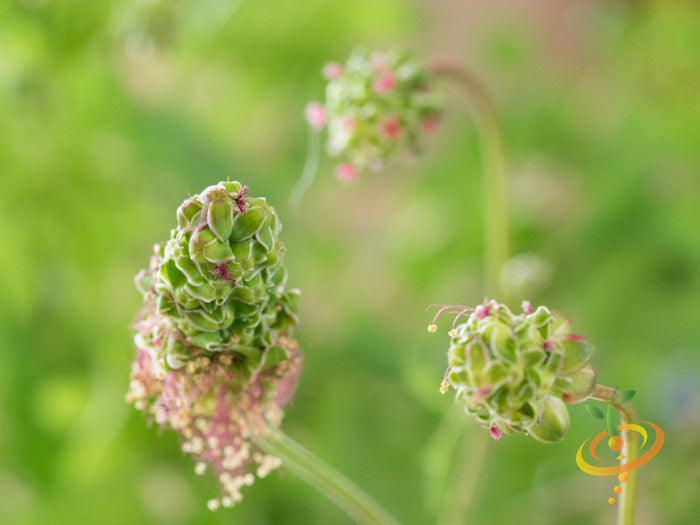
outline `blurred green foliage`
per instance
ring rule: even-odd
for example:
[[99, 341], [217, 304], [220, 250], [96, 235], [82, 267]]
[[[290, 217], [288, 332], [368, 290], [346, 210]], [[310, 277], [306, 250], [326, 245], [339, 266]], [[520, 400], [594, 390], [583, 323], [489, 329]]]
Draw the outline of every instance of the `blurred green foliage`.
[[[449, 85], [449, 115], [425, 157], [345, 186], [334, 180], [328, 160], [298, 214], [286, 207], [287, 196], [303, 165], [306, 135], [302, 114], [305, 101], [321, 95], [320, 67], [326, 60], [343, 60], [353, 47], [407, 46], [422, 56], [444, 55], [477, 70], [491, 88], [502, 118], [511, 174], [515, 253], [536, 252], [552, 270], [549, 279], [524, 294], [570, 315], [574, 328], [598, 346], [593, 359], [602, 383], [636, 389], [638, 412], [666, 429], [667, 444], [658, 457], [640, 470], [639, 511], [647, 524], [692, 524], [700, 511], [697, 495], [700, 467], [700, 307], [700, 9], [696, 2], [568, 2], [551, 11], [540, 4], [498, 2], [489, 10], [476, 2], [171, 0], [111, 1], [10, 0], [0, 3], [0, 218], [4, 226], [0, 256], [0, 523], [151, 523], [340, 524], [349, 522], [331, 503], [283, 470], [251, 488], [237, 508], [210, 514], [204, 503], [217, 491], [212, 479], [196, 477], [170, 434], [161, 435], [123, 402], [132, 350], [128, 326], [140, 303], [131, 277], [147, 263], [153, 242], [166, 240], [182, 197], [227, 177], [244, 181], [255, 195], [266, 195], [283, 220], [291, 284], [302, 288], [300, 342], [306, 353], [306, 372], [283, 427], [288, 433], [363, 485], [407, 524], [433, 523], [440, 509], [448, 470], [481, 430], [438, 393], [447, 348], [445, 336], [427, 334], [429, 302], [472, 304], [481, 302], [481, 209], [478, 141], [463, 100]], [[613, 482], [578, 472], [573, 461], [577, 446], [599, 428], [577, 405], [565, 441], [549, 446], [515, 436], [491, 444], [468, 523], [612, 523], [614, 510], [606, 503]]]

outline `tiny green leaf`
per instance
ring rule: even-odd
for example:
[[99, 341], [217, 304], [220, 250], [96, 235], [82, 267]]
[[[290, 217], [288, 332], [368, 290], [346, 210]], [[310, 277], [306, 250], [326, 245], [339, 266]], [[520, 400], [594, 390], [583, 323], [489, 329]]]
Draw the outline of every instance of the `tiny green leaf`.
[[636, 391], [634, 390], [626, 390], [621, 393], [618, 399], [618, 403], [623, 403], [631, 400], [636, 395]]
[[602, 411], [596, 406], [589, 404], [588, 403], [585, 407], [588, 414], [597, 419], [604, 419], [604, 415]]
[[615, 423], [615, 411], [612, 404], [613, 403], [609, 403], [607, 407], [606, 414], [606, 424], [608, 435], [612, 437], [613, 436], [618, 435], [617, 429]]

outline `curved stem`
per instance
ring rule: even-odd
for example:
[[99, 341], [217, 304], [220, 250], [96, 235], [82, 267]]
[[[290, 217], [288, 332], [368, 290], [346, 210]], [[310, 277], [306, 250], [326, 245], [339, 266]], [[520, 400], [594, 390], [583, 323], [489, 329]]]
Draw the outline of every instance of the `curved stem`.
[[[618, 525], [634, 525], [635, 511], [635, 503], [637, 480], [637, 469], [633, 469], [628, 472], [628, 478], [624, 485], [622, 496], [618, 510]], [[628, 402], [622, 403], [618, 403], [616, 399], [619, 392], [610, 387], [602, 385], [596, 385], [593, 393], [590, 397], [597, 400], [607, 402], [613, 399], [613, 406], [618, 412], [623, 423], [631, 424], [637, 422], [637, 417], [636, 412], [632, 404]], [[628, 461], [637, 455], [639, 446], [637, 433], [626, 431], [623, 431], [624, 446], [622, 453]]]
[[482, 150], [484, 205], [484, 251], [485, 291], [486, 295], [497, 295], [501, 297], [506, 290], [499, 289], [499, 274], [508, 256], [509, 228], [508, 223], [507, 184], [504, 149], [494, 106], [486, 88], [472, 73], [453, 64], [445, 62], [435, 62], [427, 67], [435, 74], [450, 79], [462, 87], [468, 94], [475, 120], [478, 127]]
[[289, 201], [290, 205], [294, 210], [298, 209], [305, 194], [314, 181], [318, 168], [320, 153], [320, 131], [309, 126], [309, 137], [307, 147], [307, 154], [305, 163], [302, 170], [302, 174], [292, 189], [290, 194]]
[[257, 436], [254, 441], [266, 452], [280, 458], [285, 467], [312, 485], [342, 509], [359, 524], [368, 525], [399, 525], [398, 521], [350, 480], [282, 432], [278, 431], [268, 437]]
[[[451, 63], [436, 61], [428, 65], [428, 69], [436, 75], [453, 81], [466, 91], [475, 122], [478, 128], [482, 151], [484, 209], [484, 295], [493, 297], [498, 296], [504, 302], [508, 303], [507, 290], [502, 289], [499, 278], [500, 272], [507, 259], [509, 238], [507, 183], [504, 148], [494, 106], [486, 88], [472, 73]], [[467, 453], [461, 454], [447, 492], [449, 499], [444, 507], [438, 523], [461, 523], [468, 511], [478, 485], [477, 481], [486, 463], [491, 438], [486, 433], [478, 432], [473, 434], [474, 444]]]

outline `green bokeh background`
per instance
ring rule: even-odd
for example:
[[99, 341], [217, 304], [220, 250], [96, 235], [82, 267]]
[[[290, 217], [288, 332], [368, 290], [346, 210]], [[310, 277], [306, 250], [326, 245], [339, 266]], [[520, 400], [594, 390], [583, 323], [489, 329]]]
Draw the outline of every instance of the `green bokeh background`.
[[431, 524], [447, 505], [445, 484], [452, 464], [473, 472], [476, 493], [464, 523], [613, 524], [615, 509], [607, 504], [614, 480], [584, 475], [573, 462], [577, 447], [601, 427], [578, 405], [573, 407], [571, 429], [562, 443], [547, 446], [517, 435], [491, 443], [480, 473], [470, 465], [480, 429], [437, 391], [445, 367], [446, 335], [426, 333], [429, 302], [475, 304], [482, 300], [480, 152], [468, 109], [458, 91], [446, 84], [447, 116], [424, 156], [344, 186], [332, 177], [332, 161], [323, 159], [317, 181], [296, 213], [286, 201], [304, 162], [307, 130], [301, 114], [307, 100], [322, 96], [321, 65], [331, 59], [341, 60], [355, 47], [407, 46], [423, 57], [446, 56], [478, 72], [489, 87], [499, 110], [509, 157], [514, 253], [536, 253], [551, 270], [549, 277], [519, 293], [570, 315], [574, 328], [596, 344], [595, 362], [601, 383], [636, 389], [638, 413], [666, 430], [666, 445], [657, 457], [639, 470], [639, 524], [692, 524], [700, 513], [700, 9], [693, 1], [478, 1], [320, 0], [151, 0], [145, 1], [11, 0], [0, 3], [0, 388], [0, 524], [129, 523], [347, 524], [352, 523], [322, 496], [284, 470], [254, 485], [236, 509], [210, 513], [204, 503], [217, 491], [213, 479], [194, 476], [192, 462], [180, 454], [174, 436], [160, 433], [123, 401], [132, 351], [129, 324], [140, 303], [131, 277], [147, 263], [153, 243], [166, 239], [182, 197], [228, 177], [248, 183], [252, 195], [265, 195], [283, 219], [290, 283], [302, 289], [300, 342], [306, 353], [306, 371], [283, 426], [286, 432], [364, 486], [405, 524]]

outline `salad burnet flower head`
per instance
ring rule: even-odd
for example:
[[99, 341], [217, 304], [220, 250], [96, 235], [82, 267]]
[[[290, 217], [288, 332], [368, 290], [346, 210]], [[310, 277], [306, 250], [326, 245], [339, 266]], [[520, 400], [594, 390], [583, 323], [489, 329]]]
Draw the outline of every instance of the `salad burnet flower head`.
[[[449, 333], [448, 365], [440, 390], [443, 394], [454, 388], [456, 401], [498, 440], [502, 434], [524, 433], [542, 442], [549, 443], [561, 440], [568, 429], [569, 416], [566, 404], [582, 401], [590, 396], [596, 384], [597, 374], [589, 363], [594, 348], [585, 338], [572, 332], [569, 318], [542, 305], [535, 309], [527, 302], [523, 302], [523, 312], [515, 315], [504, 305], [492, 300], [487, 300], [475, 307], [443, 305], [428, 329], [431, 333], [437, 330], [435, 320], [443, 313], [455, 314], [453, 326]], [[457, 324], [465, 316], [467, 321]]]
[[327, 82], [324, 102], [311, 102], [305, 110], [306, 119], [313, 128], [328, 130], [326, 148], [329, 154], [340, 159], [335, 171], [340, 180], [350, 180], [365, 169], [380, 170], [385, 162], [401, 153], [414, 153], [421, 150], [423, 137], [434, 130], [441, 116], [442, 106], [440, 98], [434, 91], [431, 73], [419, 62], [403, 51], [371, 52], [356, 49], [343, 65], [332, 61], [323, 67], [322, 73]]
[[248, 196], [246, 187], [237, 182], [227, 181], [210, 187], [184, 201], [177, 211], [177, 226], [166, 243], [155, 245], [150, 267], [137, 275], [136, 283], [143, 296], [143, 306], [134, 324], [135, 355], [126, 399], [162, 428], [172, 430], [180, 436], [181, 450], [195, 460], [195, 473], [213, 472], [219, 483], [221, 495], [209, 501], [208, 508], [229, 507], [241, 499], [241, 490], [280, 465], [279, 459], [265, 453], [255, 445], [255, 435], [265, 436], [279, 426], [285, 406], [293, 396], [304, 358], [291, 336], [297, 322], [296, 309], [297, 290], [288, 288], [286, 271], [282, 263], [284, 246], [278, 238], [281, 226], [275, 211], [264, 199]]

